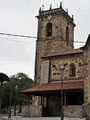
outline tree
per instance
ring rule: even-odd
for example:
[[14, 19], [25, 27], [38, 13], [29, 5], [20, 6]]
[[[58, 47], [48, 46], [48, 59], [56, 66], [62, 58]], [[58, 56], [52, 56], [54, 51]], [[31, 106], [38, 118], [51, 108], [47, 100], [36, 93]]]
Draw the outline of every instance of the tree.
[[[19, 105], [20, 106], [24, 104], [26, 99], [26, 96], [25, 95], [20, 93], [20, 91], [24, 90], [25, 89], [30, 88], [34, 86], [34, 81], [25, 74], [23, 73], [17, 73], [17, 74], [10, 76], [11, 82], [6, 82], [3, 84], [2, 93], [2, 108], [8, 108], [10, 100], [10, 87], [12, 87], [11, 94], [12, 92], [11, 97], [11, 105], [14, 106], [15, 104], [15, 96], [16, 98], [16, 105]], [[18, 86], [18, 88], [16, 91], [15, 86]]]

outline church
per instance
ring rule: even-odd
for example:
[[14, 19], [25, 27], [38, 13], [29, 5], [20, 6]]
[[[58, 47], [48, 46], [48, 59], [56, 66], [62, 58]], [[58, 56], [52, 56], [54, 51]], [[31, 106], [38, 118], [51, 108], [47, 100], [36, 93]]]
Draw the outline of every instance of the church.
[[65, 11], [62, 7], [62, 3], [60, 1], [60, 5], [58, 8], [52, 9], [52, 8], [51, 4], [49, 10], [44, 10], [40, 8], [39, 11], [39, 15], [35, 17], [38, 19], [38, 26], [37, 35], [35, 59], [35, 86], [29, 89], [28, 89], [21, 91], [21, 92], [27, 96], [27, 102], [26, 106], [22, 111], [22, 115], [25, 116], [53, 116], [53, 117], [57, 116], [61, 116], [62, 109], [65, 117], [88, 117], [89, 115], [90, 91], [90, 34], [88, 37], [86, 41], [85, 45], [77, 49], [74, 49], [74, 29], [75, 25], [73, 16], [73, 14], [71, 18], [68, 13], [68, 10]]

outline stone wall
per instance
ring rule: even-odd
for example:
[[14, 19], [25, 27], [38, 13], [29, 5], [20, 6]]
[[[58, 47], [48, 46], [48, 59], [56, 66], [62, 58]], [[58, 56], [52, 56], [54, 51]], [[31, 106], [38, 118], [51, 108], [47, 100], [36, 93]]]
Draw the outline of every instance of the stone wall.
[[52, 36], [50, 37], [49, 38], [53, 38], [52, 37], [55, 39], [59, 38], [59, 36], [62, 40], [66, 40], [66, 28], [68, 25], [69, 31], [69, 42], [70, 40], [69, 44], [72, 46], [73, 46], [74, 32], [74, 28], [73, 24], [69, 21], [65, 15], [61, 14], [54, 14], [53, 16], [52, 14], [52, 19], [50, 20], [47, 19], [47, 16], [42, 16], [44, 17], [40, 16], [41, 18], [38, 19], [38, 38], [41, 38], [48, 39], [48, 36], [47, 38], [46, 35], [46, 27], [47, 23], [52, 23]]
[[71, 105], [73, 106], [65, 106], [63, 107], [64, 111], [64, 116], [69, 117], [80, 117], [78, 118], [82, 117], [80, 118], [84, 117], [83, 108], [84, 107], [79, 105], [75, 106]]
[[[83, 59], [84, 63], [83, 64], [84, 71], [83, 75], [84, 73], [84, 102], [85, 104], [89, 102], [90, 102], [90, 60], [89, 62], [90, 58], [90, 43], [84, 48], [82, 48], [84, 52], [83, 55], [84, 53], [84, 61]], [[86, 109], [86, 108], [85, 107], [85, 109]]]
[[88, 90], [89, 88], [88, 92], [89, 90], [88, 94], [89, 98], [88, 97], [88, 102], [90, 102], [90, 43], [89, 41], [89, 45], [87, 53], [87, 68], [88, 76], [87, 74], [88, 78], [87, 77], [88, 81]]
[[38, 117], [42, 116], [42, 106], [39, 106], [35, 107], [29, 107], [31, 108], [27, 107], [22, 108], [22, 111], [21, 116], [24, 117]]
[[36, 83], [39, 83], [40, 85], [41, 71], [42, 59], [40, 58], [46, 56], [47, 54], [56, 53], [62, 51], [69, 50], [73, 48], [70, 46], [67, 47], [67, 43], [63, 41], [60, 40], [62, 39], [57, 39], [59, 40], [55, 39], [53, 40], [48, 40], [42, 41], [38, 41], [36, 45], [36, 56], [35, 60], [36, 58], [35, 63], [35, 77]]
[[85, 49], [84, 47], [84, 56], [86, 57], [86, 61], [85, 64], [86, 62], [85, 67], [86, 67], [85, 70], [86, 74], [85, 72], [84, 86], [84, 106], [83, 104], [84, 108], [84, 111], [90, 120], [90, 40], [88, 40], [88, 44], [87, 45]]
[[[58, 81], [60, 81], [61, 78], [60, 79], [60, 75], [61, 77], [59, 67], [62, 65], [65, 65], [65, 71], [64, 69], [63, 79], [67, 81], [68, 80], [74, 80], [75, 78], [75, 80], [79, 79], [83, 79], [85, 76], [84, 72], [85, 70], [83, 65], [84, 63], [84, 58], [83, 54], [81, 55], [72, 55], [74, 56], [70, 55], [71, 56], [58, 57], [54, 59], [51, 60], [51, 73], [50, 80], [51, 82], [55, 81], [53, 82]], [[70, 64], [74, 63], [72, 64], [74, 64], [76, 69], [75, 68], [76, 72], [76, 75], [72, 77], [71, 75], [70, 77]]]

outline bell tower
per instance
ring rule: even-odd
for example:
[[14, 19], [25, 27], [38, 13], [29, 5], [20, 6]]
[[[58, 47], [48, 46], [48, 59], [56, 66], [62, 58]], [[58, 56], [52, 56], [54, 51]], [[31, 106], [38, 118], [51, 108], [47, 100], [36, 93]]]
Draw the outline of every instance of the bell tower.
[[52, 9], [52, 5], [51, 4], [49, 10], [45, 10], [44, 12], [44, 10], [40, 8], [39, 10], [39, 14], [40, 15], [36, 16], [38, 20], [38, 28], [37, 35], [36, 50], [35, 67], [35, 78], [36, 84], [40, 84], [41, 68], [42, 61], [41, 57], [43, 57], [49, 54], [73, 49], [74, 45], [73, 47], [74, 35], [74, 28], [75, 26], [73, 16], [71, 18], [68, 14], [68, 10], [66, 11], [62, 8], [62, 4], [60, 1], [60, 5], [59, 8]]

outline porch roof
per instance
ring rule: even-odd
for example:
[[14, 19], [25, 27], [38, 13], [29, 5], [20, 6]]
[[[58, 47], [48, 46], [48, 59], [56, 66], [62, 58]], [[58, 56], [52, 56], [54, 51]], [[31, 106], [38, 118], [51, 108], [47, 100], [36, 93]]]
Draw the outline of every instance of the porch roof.
[[[61, 88], [61, 83], [47, 83], [49, 84], [45, 84], [34, 86], [36, 87], [31, 88], [21, 91], [21, 93], [33, 95], [39, 95], [45, 93], [51, 93], [56, 92], [60, 92]], [[63, 90], [70, 90], [83, 89], [84, 85], [83, 80], [81, 81], [67, 82], [63, 82]]]

